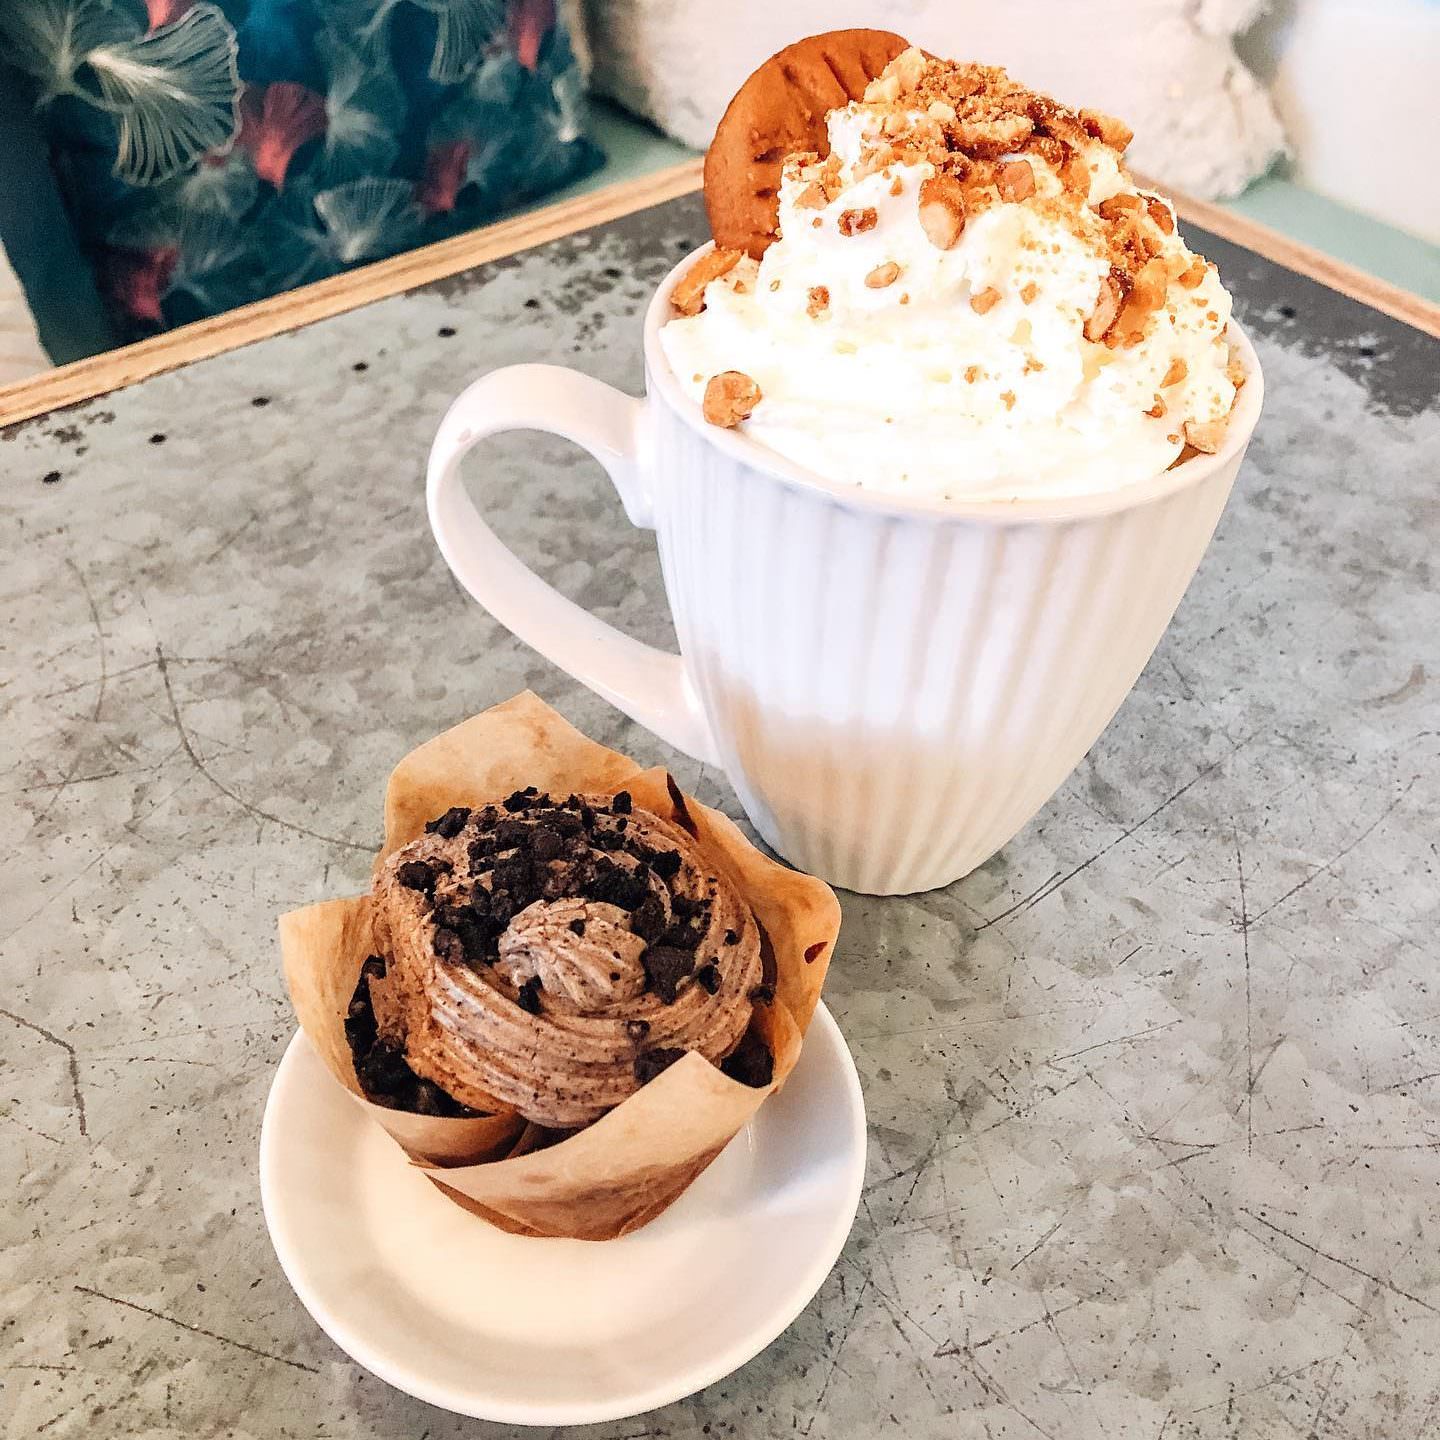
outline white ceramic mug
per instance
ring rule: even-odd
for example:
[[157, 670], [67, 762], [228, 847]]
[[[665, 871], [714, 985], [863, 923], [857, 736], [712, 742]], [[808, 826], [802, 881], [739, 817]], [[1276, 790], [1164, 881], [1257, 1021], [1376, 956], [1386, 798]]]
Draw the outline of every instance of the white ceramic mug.
[[[726, 772], [757, 831], [788, 861], [837, 885], [877, 895], [942, 887], [974, 869], [1013, 837], [1064, 781], [1123, 702], [1165, 629], [1216, 527], [1262, 405], [1262, 379], [1253, 347], [1232, 325], [1247, 373], [1223, 449], [1122, 489], [1074, 498], [948, 502], [865, 491], [823, 479], [734, 431], [710, 426], [671, 373], [659, 338], [671, 286], [695, 258], [677, 265], [648, 308], [644, 338], [646, 396], [638, 400], [572, 370], [536, 364], [507, 367], [477, 380], [451, 405], [434, 442], [428, 468], [428, 511], [438, 546], [461, 585], [516, 635], [670, 744]], [[460, 458], [487, 435], [528, 428], [574, 439], [604, 464], [634, 525], [654, 529], [682, 655], [643, 645], [579, 608], [525, 567], [486, 526], [460, 481]]]

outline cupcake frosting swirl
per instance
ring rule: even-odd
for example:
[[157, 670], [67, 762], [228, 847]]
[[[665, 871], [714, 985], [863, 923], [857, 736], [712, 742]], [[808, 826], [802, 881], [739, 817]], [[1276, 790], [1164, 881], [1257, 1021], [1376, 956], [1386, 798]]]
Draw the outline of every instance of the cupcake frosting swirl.
[[632, 803], [628, 794], [553, 799], [530, 790], [483, 809], [454, 808], [384, 862], [375, 880], [375, 931], [386, 973], [369, 981], [380, 1036], [403, 1050], [409, 1066], [460, 1102], [479, 1110], [512, 1109], [540, 1125], [566, 1129], [589, 1123], [629, 1096], [667, 1063], [690, 1049], [719, 1065], [745, 1037], [762, 971], [760, 936], [754, 917], [727, 878], [707, 868], [689, 833]]

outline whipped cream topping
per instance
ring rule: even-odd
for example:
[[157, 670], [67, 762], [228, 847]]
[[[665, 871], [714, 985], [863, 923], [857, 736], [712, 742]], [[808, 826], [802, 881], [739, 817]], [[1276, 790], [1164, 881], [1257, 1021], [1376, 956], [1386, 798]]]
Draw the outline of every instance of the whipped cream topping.
[[748, 1029], [763, 970], [758, 925], [728, 879], [709, 868], [691, 836], [674, 824], [630, 804], [628, 796], [580, 796], [561, 802], [521, 793], [499, 807], [452, 811], [386, 860], [375, 879], [374, 934], [385, 968], [368, 982], [380, 1039], [402, 1051], [410, 1069], [462, 1104], [483, 1112], [515, 1111], [543, 1127], [570, 1128], [588, 1124], [629, 1096], [679, 1052], [694, 1050], [717, 1065], [736, 1049]]
[[660, 335], [678, 382], [699, 402], [714, 376], [736, 371], [756, 382], [761, 397], [743, 419], [744, 433], [833, 481], [922, 496], [958, 499], [1057, 496], [1113, 489], [1161, 473], [1190, 445], [1214, 450], [1237, 391], [1225, 332], [1232, 305], [1214, 270], [1186, 249], [1167, 201], [1135, 185], [1119, 159], [1129, 132], [1108, 117], [1070, 111], [1011, 82], [1002, 70], [932, 61], [912, 49], [895, 59], [865, 98], [829, 114], [830, 157], [794, 157], [786, 164], [779, 200], [780, 234], [758, 263], [744, 256], [705, 287], [702, 312], [669, 320]]

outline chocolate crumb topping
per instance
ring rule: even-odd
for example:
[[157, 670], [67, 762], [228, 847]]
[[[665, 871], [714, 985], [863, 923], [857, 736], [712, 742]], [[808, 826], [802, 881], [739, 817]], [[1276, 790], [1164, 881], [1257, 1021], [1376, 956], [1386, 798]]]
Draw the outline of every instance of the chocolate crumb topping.
[[434, 930], [433, 943], [433, 951], [437, 957], [451, 964], [461, 964], [465, 958], [464, 945], [456, 931], [441, 927]]
[[532, 1014], [537, 1015], [541, 1013], [540, 993], [542, 986], [539, 976], [534, 976], [520, 986], [517, 997], [517, 1002], [521, 1008]]
[[426, 832], [440, 835], [444, 839], [453, 839], [468, 823], [471, 813], [469, 807], [457, 807], [449, 808], [442, 816], [427, 823], [425, 827]]
[[718, 992], [721, 982], [721, 976], [718, 965], [712, 962], [699, 968], [695, 973], [696, 981], [712, 996]]
[[373, 955], [366, 960], [348, 1006], [344, 1028], [357, 1079], [367, 1100], [388, 1108], [441, 1117], [472, 1117], [480, 1113], [461, 1104], [430, 1080], [416, 1075], [411, 1069], [400, 1046], [378, 1039], [378, 1028], [369, 989], [371, 978], [383, 979], [387, 968], [383, 957]]
[[748, 1030], [732, 1053], [721, 1061], [720, 1068], [728, 1077], [752, 1088], [761, 1088], [770, 1084], [773, 1077], [773, 1056], [761, 1037], [752, 1030]]
[[651, 1027], [650, 1022], [642, 1019], [632, 1019], [625, 1022], [625, 1029], [630, 1039], [637, 1043], [644, 1039], [649, 1034]]
[[679, 870], [681, 863], [681, 858], [678, 851], [671, 850], [656, 853], [649, 863], [652, 869], [663, 879], [672, 878]]
[[429, 895], [433, 895], [437, 877], [431, 866], [422, 861], [408, 861], [397, 868], [397, 879], [402, 886]]
[[611, 808], [615, 815], [628, 815], [632, 813], [632, 797], [629, 792], [623, 790], [616, 793], [613, 798]]
[[668, 922], [664, 905], [656, 893], [648, 892], [644, 900], [635, 909], [631, 917], [631, 927], [635, 934], [649, 943], [656, 941], [664, 934]]
[[646, 988], [668, 1005], [675, 1002], [680, 984], [695, 970], [695, 957], [693, 951], [686, 951], [670, 945], [658, 944], [649, 947], [642, 957], [646, 978]]
[[643, 1086], [683, 1057], [687, 1053], [683, 1048], [667, 1047], [658, 1047], [638, 1053], [634, 1062], [634, 1071], [637, 1081]]
[[586, 930], [586, 923], [584, 919], [575, 919], [570, 922], [568, 927], [571, 932], [577, 936], [583, 937]]

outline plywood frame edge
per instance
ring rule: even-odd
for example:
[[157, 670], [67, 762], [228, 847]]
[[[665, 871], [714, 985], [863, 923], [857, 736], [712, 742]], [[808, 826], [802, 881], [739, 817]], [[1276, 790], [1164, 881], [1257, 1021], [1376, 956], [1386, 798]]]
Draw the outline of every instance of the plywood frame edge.
[[[701, 184], [701, 162], [698, 158], [555, 204], [95, 356], [0, 387], [0, 425], [9, 425], [102, 396], [151, 377], [404, 292], [480, 265], [696, 191]], [[1440, 339], [1440, 306], [1214, 204], [1177, 194], [1174, 201], [1179, 217]]]

